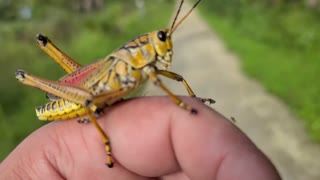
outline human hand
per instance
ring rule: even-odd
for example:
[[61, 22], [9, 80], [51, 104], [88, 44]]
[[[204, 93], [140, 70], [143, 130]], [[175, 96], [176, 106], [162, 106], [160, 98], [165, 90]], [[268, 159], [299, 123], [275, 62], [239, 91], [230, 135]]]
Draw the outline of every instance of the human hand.
[[98, 121], [110, 138], [113, 156], [116, 161], [114, 167], [110, 169], [105, 164], [106, 157], [102, 141], [94, 126], [90, 124], [85, 125], [79, 124], [74, 120], [50, 123], [37, 130], [24, 140], [0, 165], [0, 179], [94, 179], [137, 180], [144, 179], [207, 180], [280, 180], [279, 174], [272, 164], [240, 130], [225, 118], [210, 108], [191, 98], [182, 98], [189, 104], [198, 110], [198, 114], [194, 115], [176, 106], [168, 97], [144, 97], [118, 103], [105, 111]]

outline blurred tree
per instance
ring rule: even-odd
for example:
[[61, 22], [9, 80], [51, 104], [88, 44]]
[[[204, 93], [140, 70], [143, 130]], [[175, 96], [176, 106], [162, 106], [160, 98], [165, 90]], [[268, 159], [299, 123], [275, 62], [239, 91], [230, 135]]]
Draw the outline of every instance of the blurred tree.
[[305, 3], [307, 7], [314, 9], [319, 8], [319, 0], [306, 0]]
[[1, 1], [0, 2], [0, 20], [14, 20], [18, 18], [18, 13], [19, 9], [23, 3], [25, 1], [21, 0], [17, 0], [13, 2], [12, 0], [3, 0]]
[[85, 13], [89, 13], [98, 10], [102, 8], [104, 4], [104, 0], [72, 0], [72, 2], [71, 4], [73, 9], [74, 9], [80, 12]]

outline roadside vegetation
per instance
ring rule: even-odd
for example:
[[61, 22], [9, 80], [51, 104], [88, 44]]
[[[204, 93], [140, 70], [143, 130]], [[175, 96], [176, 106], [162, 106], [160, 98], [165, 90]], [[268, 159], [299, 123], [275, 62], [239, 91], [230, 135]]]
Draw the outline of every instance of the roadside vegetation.
[[210, 1], [206, 0], [199, 6], [203, 15], [212, 27], [221, 37], [224, 41], [228, 49], [234, 52], [240, 59], [243, 70], [251, 77], [259, 81], [269, 91], [282, 99], [297, 116], [302, 119], [312, 139], [320, 142], [320, 83], [319, 79], [320, 69], [320, 38], [319, 34], [320, 30], [320, 1], [296, 0], [263, 0], [259, 1], [249, 0], [231, 0], [227, 1], [219, 0]]

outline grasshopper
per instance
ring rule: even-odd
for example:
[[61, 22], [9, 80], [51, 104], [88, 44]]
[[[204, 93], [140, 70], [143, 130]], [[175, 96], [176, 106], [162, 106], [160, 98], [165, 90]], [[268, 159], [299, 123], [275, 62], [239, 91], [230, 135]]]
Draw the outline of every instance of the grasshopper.
[[63, 52], [51, 42], [49, 38], [41, 34], [36, 35], [36, 39], [39, 47], [44, 51], [64, 69], [68, 74], [56, 81], [47, 80], [30, 74], [19, 68], [16, 72], [16, 78], [22, 83], [45, 91], [51, 101], [46, 104], [36, 108], [36, 114], [40, 120], [64, 120], [83, 116], [87, 115], [89, 121], [93, 123], [104, 143], [107, 156], [106, 164], [109, 168], [113, 167], [113, 162], [110, 143], [109, 139], [98, 123], [96, 119], [103, 108], [110, 106], [121, 99], [126, 95], [137, 89], [141, 85], [149, 79], [158, 87], [168, 94], [175, 104], [193, 114], [197, 114], [197, 110], [182, 101], [167, 88], [161, 81], [157, 75], [160, 75], [183, 83], [189, 95], [203, 102], [215, 103], [213, 99], [197, 97], [184, 78], [180, 75], [166, 70], [171, 64], [173, 52], [172, 49], [172, 34], [177, 28], [188, 16], [201, 0], [198, 0], [190, 10], [176, 23], [184, 1], [181, 1], [172, 24], [170, 28], [155, 31], [141, 35], [130, 41], [104, 58], [85, 66], [82, 66]]

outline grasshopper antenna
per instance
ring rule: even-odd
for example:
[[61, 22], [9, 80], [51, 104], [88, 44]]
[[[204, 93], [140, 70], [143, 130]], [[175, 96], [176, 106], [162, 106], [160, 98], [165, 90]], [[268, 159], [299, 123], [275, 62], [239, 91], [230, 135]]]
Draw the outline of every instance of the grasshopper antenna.
[[182, 6], [184, 2], [184, 0], [181, 0], [178, 10], [173, 21], [172, 26], [171, 24], [170, 30], [172, 30], [173, 29], [176, 22], [177, 18], [180, 13]]
[[182, 0], [180, 4], [177, 12], [173, 22], [170, 29], [170, 34], [172, 34], [177, 28], [190, 14], [200, 2], [202, 0], [198, 0], [193, 6], [186, 14], [186, 15], [183, 16], [179, 22], [175, 25], [177, 18], [181, 10], [184, 0]]

